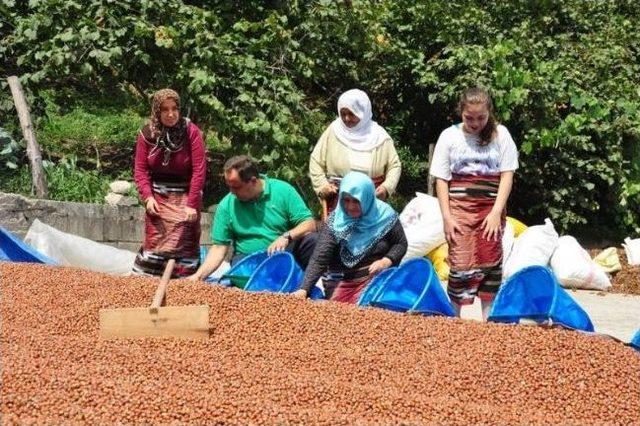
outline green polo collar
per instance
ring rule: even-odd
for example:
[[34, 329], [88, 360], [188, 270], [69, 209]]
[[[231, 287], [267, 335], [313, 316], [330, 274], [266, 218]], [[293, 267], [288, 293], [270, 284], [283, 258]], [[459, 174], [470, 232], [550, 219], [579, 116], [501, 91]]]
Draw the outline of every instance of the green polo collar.
[[271, 185], [270, 180], [266, 174], [260, 174], [260, 178], [263, 180], [264, 184], [263, 190], [259, 198], [260, 199], [267, 198], [270, 196], [271, 192]]

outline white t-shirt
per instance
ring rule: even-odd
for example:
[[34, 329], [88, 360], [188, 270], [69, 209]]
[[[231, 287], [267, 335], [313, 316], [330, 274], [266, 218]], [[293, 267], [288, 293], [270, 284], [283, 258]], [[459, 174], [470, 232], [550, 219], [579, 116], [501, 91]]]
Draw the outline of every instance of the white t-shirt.
[[463, 132], [461, 124], [456, 124], [444, 130], [437, 141], [430, 167], [430, 174], [435, 177], [450, 181], [453, 174], [482, 176], [497, 175], [505, 171], [515, 171], [518, 167], [518, 152], [515, 144], [507, 128], [502, 125], [497, 125], [497, 137], [484, 147], [478, 144], [478, 136], [470, 135]]

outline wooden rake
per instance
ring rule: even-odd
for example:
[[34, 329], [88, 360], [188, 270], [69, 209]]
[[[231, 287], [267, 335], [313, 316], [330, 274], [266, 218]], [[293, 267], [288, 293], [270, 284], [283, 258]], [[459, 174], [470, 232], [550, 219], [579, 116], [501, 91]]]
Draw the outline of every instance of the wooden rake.
[[210, 334], [209, 323], [209, 315], [210, 307], [206, 305], [172, 306], [164, 306], [167, 288], [175, 265], [175, 259], [170, 259], [167, 264], [150, 307], [132, 308], [101, 309], [99, 313], [100, 321], [100, 337], [107, 339], [153, 337], [194, 338], [201, 339], [208, 338]]

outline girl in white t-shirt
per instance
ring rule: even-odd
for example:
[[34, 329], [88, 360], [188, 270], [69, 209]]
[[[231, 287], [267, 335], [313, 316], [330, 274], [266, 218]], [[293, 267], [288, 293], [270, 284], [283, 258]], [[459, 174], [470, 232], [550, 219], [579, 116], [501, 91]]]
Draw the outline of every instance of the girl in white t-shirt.
[[430, 174], [436, 178], [436, 190], [444, 222], [444, 231], [449, 247], [448, 261], [451, 269], [447, 291], [459, 316], [461, 305], [472, 304], [476, 296], [481, 299], [483, 316], [486, 320], [502, 280], [502, 237], [506, 215], [505, 207], [512, 188], [514, 172], [518, 167], [518, 151], [506, 127], [496, 123], [491, 97], [485, 89], [473, 88], [464, 92], [459, 103], [459, 111], [462, 117], [462, 123], [451, 126], [442, 132], [436, 145], [430, 168]]

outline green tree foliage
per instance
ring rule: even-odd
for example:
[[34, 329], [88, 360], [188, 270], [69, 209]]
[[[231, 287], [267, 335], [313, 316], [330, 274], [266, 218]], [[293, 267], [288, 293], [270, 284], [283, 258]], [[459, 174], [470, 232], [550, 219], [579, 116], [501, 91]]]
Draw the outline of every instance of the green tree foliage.
[[21, 150], [21, 148], [17, 142], [12, 138], [11, 134], [4, 129], [0, 127], [0, 170], [14, 170], [18, 168], [18, 154]]
[[[492, 90], [499, 118], [509, 129], [520, 147], [521, 159], [511, 210], [525, 220], [538, 221], [549, 215], [560, 229], [576, 231], [595, 226], [640, 232], [640, 170], [638, 165], [640, 132], [640, 6], [633, 0], [584, 1], [580, 0], [451, 1], [421, 0], [286, 1], [70, 0], [32, 0], [25, 2], [4, 0], [0, 9], [0, 67], [20, 74], [37, 108], [43, 90], [106, 97], [116, 93], [135, 93], [146, 108], [146, 97], [159, 87], [175, 87], [186, 100], [185, 111], [205, 129], [209, 148], [226, 154], [247, 152], [259, 158], [269, 171], [309, 188], [306, 170], [310, 150], [324, 127], [334, 118], [336, 99], [342, 91], [356, 86], [367, 91], [373, 100], [375, 119], [387, 128], [394, 137], [408, 166], [401, 182], [405, 195], [426, 185], [428, 147], [445, 127], [457, 120], [456, 103], [462, 89], [479, 84]], [[8, 101], [0, 94], [0, 109], [6, 110]]]

